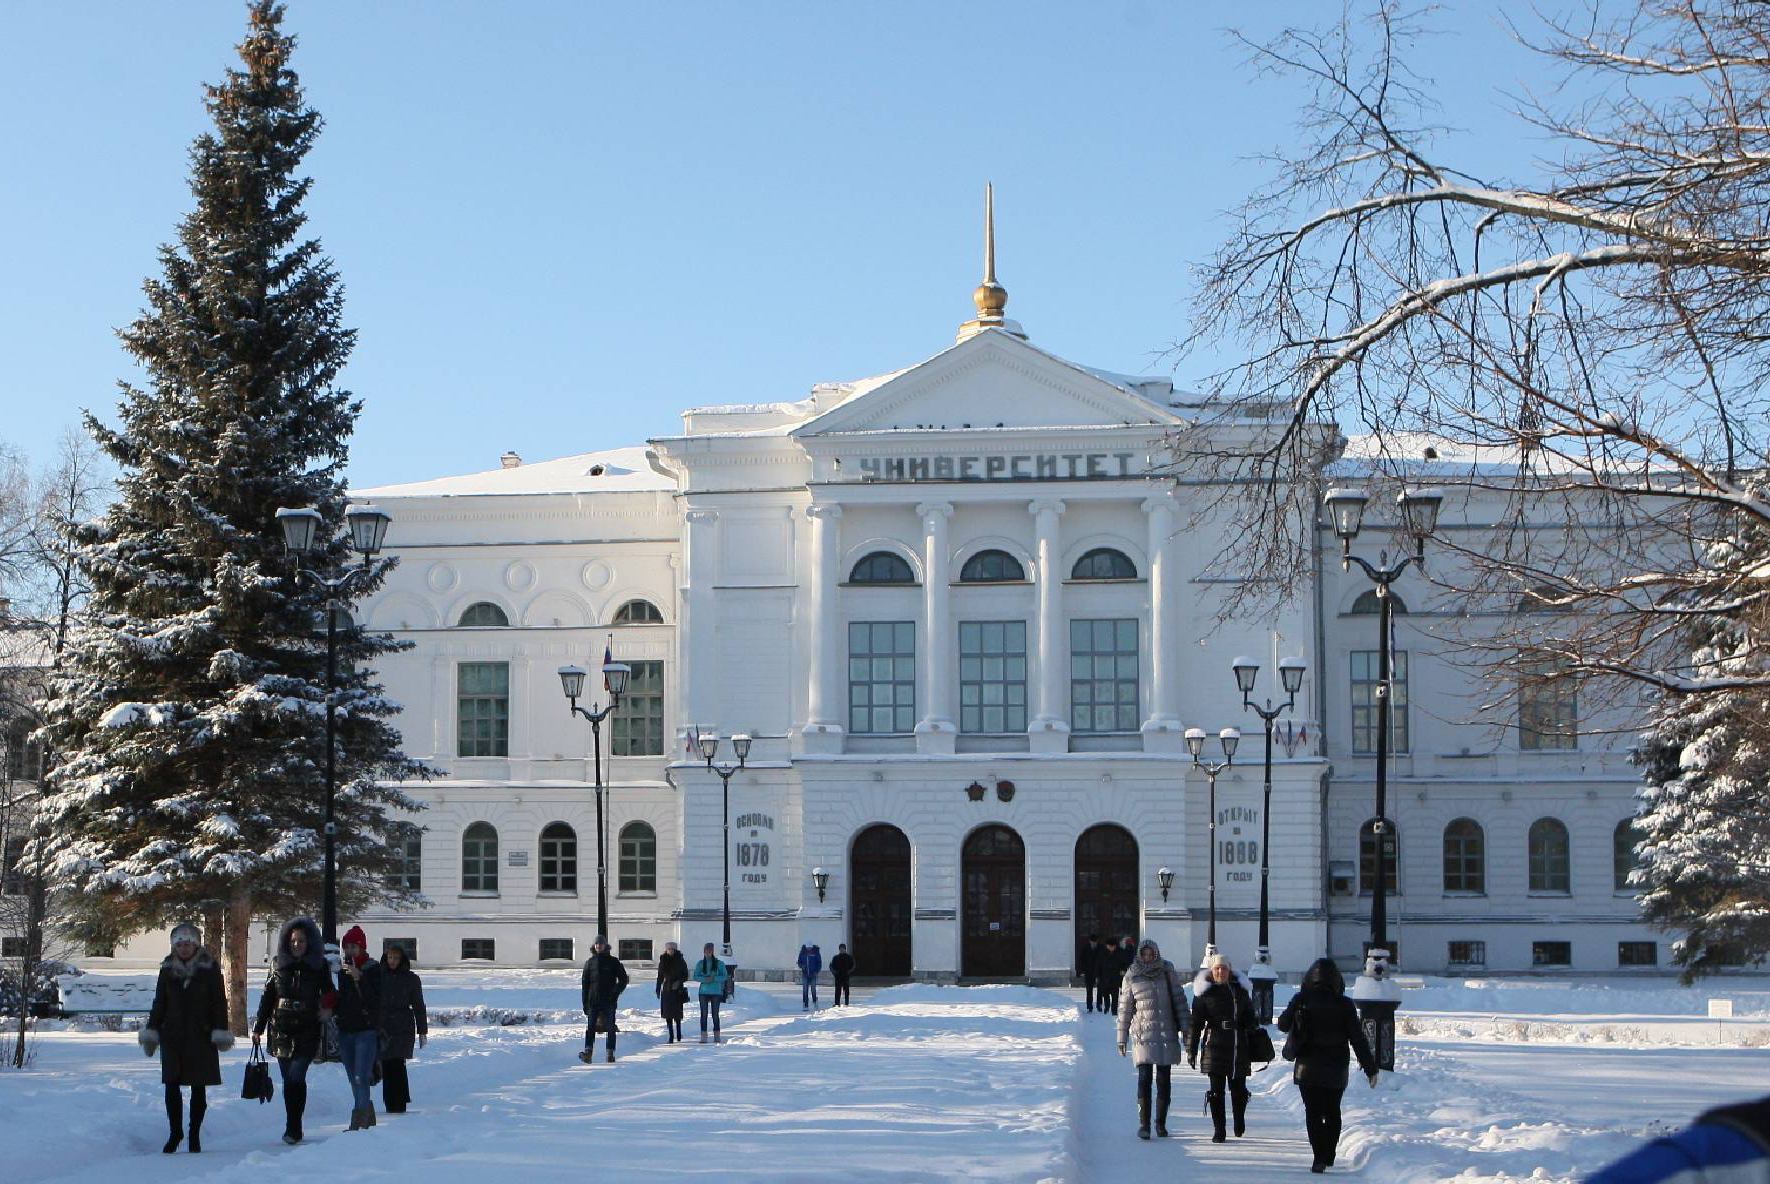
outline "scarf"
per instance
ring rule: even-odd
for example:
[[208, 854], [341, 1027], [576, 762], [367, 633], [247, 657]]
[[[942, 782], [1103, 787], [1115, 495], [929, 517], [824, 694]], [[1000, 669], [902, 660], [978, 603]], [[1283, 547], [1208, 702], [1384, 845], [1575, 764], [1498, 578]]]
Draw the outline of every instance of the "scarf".
[[187, 983], [199, 969], [204, 969], [214, 965], [213, 960], [206, 949], [199, 947], [189, 960], [181, 960], [175, 955], [169, 954], [162, 964], [162, 968], [170, 971], [176, 979]]
[[[1161, 957], [1159, 947], [1154, 941], [1146, 940], [1139, 945], [1136, 958], [1132, 964], [1131, 973], [1137, 977], [1153, 980], [1164, 978], [1167, 972], [1167, 965]], [[1146, 961], [1143, 957], [1143, 952], [1146, 948], [1154, 953], [1154, 957]]]

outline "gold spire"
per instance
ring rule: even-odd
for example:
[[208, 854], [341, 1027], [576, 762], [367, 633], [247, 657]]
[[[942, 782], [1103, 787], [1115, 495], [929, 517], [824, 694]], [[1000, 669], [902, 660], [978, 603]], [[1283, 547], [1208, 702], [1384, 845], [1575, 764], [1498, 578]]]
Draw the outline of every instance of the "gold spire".
[[993, 184], [986, 183], [984, 262], [984, 275], [982, 283], [975, 289], [972, 297], [977, 310], [977, 318], [962, 325], [957, 338], [962, 341], [985, 328], [1000, 328], [1023, 338], [1027, 336], [1017, 323], [1004, 317], [1008, 292], [996, 281], [993, 209]]

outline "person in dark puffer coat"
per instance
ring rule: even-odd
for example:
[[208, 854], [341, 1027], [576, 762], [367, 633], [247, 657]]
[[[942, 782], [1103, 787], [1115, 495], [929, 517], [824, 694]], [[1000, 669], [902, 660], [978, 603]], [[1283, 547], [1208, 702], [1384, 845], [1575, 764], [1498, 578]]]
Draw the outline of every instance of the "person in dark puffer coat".
[[592, 954], [585, 964], [581, 980], [581, 1002], [588, 1020], [584, 1050], [578, 1055], [586, 1063], [591, 1063], [599, 1021], [606, 1034], [606, 1063], [613, 1063], [618, 1030], [616, 1016], [619, 996], [629, 985], [628, 972], [618, 958], [610, 952], [607, 937], [598, 933], [592, 944]]
[[1343, 977], [1333, 960], [1321, 957], [1306, 971], [1299, 990], [1276, 1022], [1281, 1031], [1291, 1034], [1297, 1047], [1292, 1074], [1305, 1106], [1306, 1128], [1314, 1160], [1310, 1171], [1320, 1173], [1333, 1164], [1341, 1128], [1340, 1102], [1349, 1078], [1349, 1048], [1372, 1087], [1377, 1083], [1377, 1066], [1353, 1003], [1346, 997]]
[[221, 1084], [219, 1052], [232, 1047], [234, 1040], [228, 1024], [226, 996], [221, 972], [210, 953], [202, 947], [200, 930], [188, 923], [177, 925], [171, 933], [172, 951], [161, 965], [147, 1025], [137, 1036], [147, 1056], [159, 1051], [170, 1135], [162, 1151], [173, 1154], [183, 1138], [182, 1087], [190, 1088], [189, 1151], [201, 1152], [200, 1130], [207, 1107], [206, 1087]]
[[269, 1053], [277, 1060], [282, 1081], [286, 1123], [283, 1142], [294, 1145], [303, 1139], [302, 1121], [307, 1097], [306, 1074], [321, 1045], [324, 1022], [330, 1018], [336, 997], [320, 931], [313, 919], [303, 916], [287, 922], [280, 933], [274, 964], [263, 989], [254, 1024], [253, 1041], [255, 1048], [269, 1027]]
[[407, 1062], [414, 1057], [415, 1048], [423, 1048], [427, 1040], [427, 1014], [420, 977], [412, 970], [404, 947], [396, 943], [386, 947], [381, 964], [380, 993], [380, 1026], [383, 1039], [382, 1064], [384, 1109], [389, 1113], [404, 1113], [411, 1102]]
[[1245, 1081], [1251, 1070], [1250, 1035], [1259, 1025], [1247, 987], [1236, 978], [1230, 961], [1220, 954], [1208, 957], [1206, 970], [1195, 980], [1191, 1030], [1187, 1046], [1188, 1062], [1209, 1077], [1208, 1105], [1214, 1126], [1213, 1142], [1225, 1142], [1224, 1094], [1226, 1085], [1233, 1105], [1234, 1134], [1240, 1138], [1245, 1132], [1245, 1112], [1249, 1096]]
[[659, 1001], [660, 1013], [666, 1024], [668, 1042], [682, 1042], [682, 1025], [687, 997], [688, 965], [676, 942], [666, 942], [665, 952], [658, 960], [656, 982], [654, 991]]

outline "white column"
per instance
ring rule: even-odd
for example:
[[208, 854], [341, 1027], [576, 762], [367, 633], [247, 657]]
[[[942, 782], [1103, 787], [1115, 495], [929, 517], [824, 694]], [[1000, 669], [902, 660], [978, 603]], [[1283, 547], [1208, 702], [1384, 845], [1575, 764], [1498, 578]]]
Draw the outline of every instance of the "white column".
[[1061, 559], [1060, 515], [1064, 512], [1064, 503], [1057, 499], [1034, 499], [1030, 504], [1036, 527], [1037, 626], [1036, 635], [1038, 673], [1036, 712], [1029, 724], [1029, 750], [1036, 752], [1066, 752], [1068, 747], [1069, 726], [1064, 676], [1067, 664]]
[[806, 512], [810, 522], [810, 577], [806, 608], [811, 621], [809, 688], [806, 720], [800, 734], [807, 751], [841, 752], [845, 718], [842, 667], [841, 620], [838, 608], [839, 562], [839, 524], [842, 506], [823, 504], [810, 506]]
[[954, 507], [945, 501], [918, 504], [917, 508], [924, 530], [924, 588], [925, 598], [923, 652], [924, 715], [916, 727], [918, 752], [954, 752], [956, 732], [952, 708], [954, 672], [952, 656], [953, 634], [950, 606], [948, 523]]
[[1179, 751], [1184, 743], [1180, 720], [1178, 663], [1180, 575], [1175, 554], [1177, 519], [1173, 498], [1165, 494], [1145, 499], [1141, 507], [1148, 517], [1148, 536], [1152, 691], [1150, 708], [1142, 729], [1145, 750]]
[[709, 509], [690, 509], [685, 514], [687, 525], [687, 621], [681, 626], [688, 639], [687, 669], [681, 673], [687, 690], [685, 726], [721, 727], [717, 705], [717, 658], [716, 639], [717, 617], [713, 588], [716, 559], [714, 551], [717, 512]]

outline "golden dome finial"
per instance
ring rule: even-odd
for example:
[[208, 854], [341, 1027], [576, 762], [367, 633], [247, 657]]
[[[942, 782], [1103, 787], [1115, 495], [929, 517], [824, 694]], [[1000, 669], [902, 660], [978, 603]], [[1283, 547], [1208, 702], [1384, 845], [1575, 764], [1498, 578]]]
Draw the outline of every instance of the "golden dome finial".
[[995, 274], [995, 253], [993, 211], [993, 184], [986, 183], [984, 266], [984, 279], [973, 292], [973, 300], [977, 310], [977, 319], [964, 323], [959, 332], [959, 340], [963, 340], [986, 328], [1001, 328], [1023, 338], [1025, 334], [1018, 324], [1005, 318], [1005, 308], [1008, 296], [1005, 288], [997, 282]]

